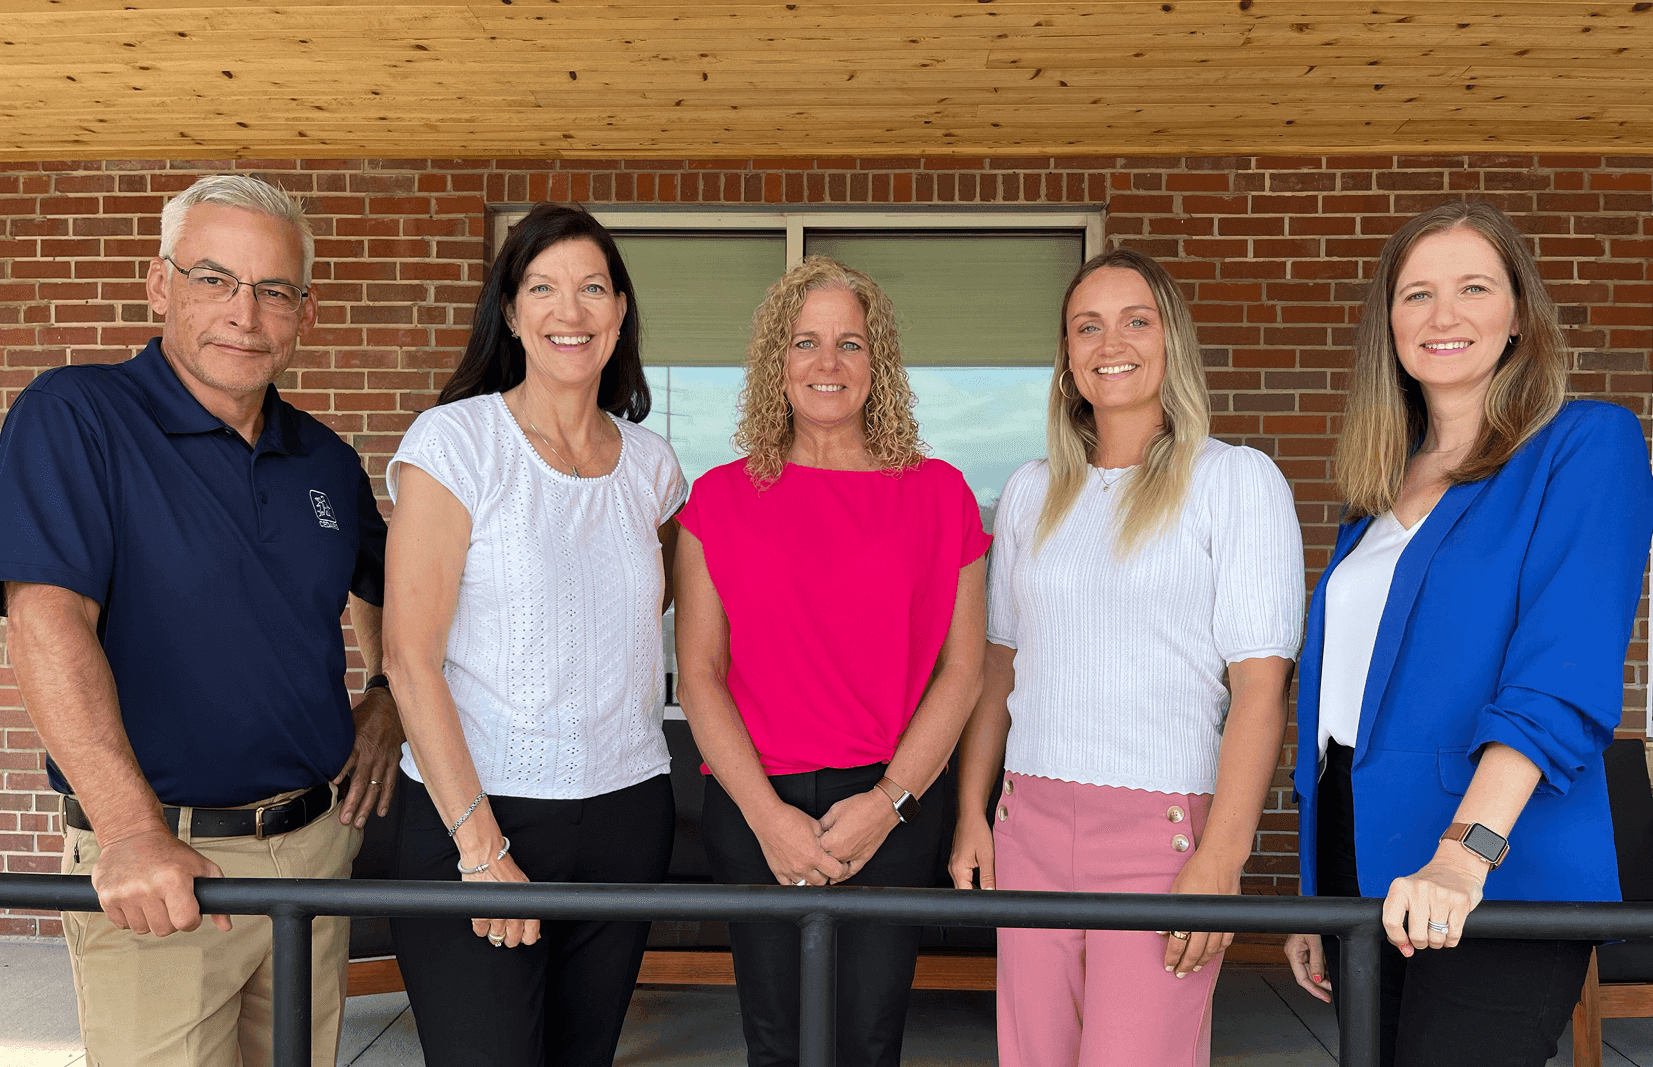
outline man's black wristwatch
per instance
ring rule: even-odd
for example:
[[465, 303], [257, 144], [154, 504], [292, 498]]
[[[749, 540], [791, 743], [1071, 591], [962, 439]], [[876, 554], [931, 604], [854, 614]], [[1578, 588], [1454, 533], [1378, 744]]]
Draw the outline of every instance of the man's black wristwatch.
[[391, 688], [388, 677], [384, 673], [379, 673], [367, 679], [362, 691], [364, 694], [369, 690], [376, 688], [382, 688], [389, 692]]
[[1451, 824], [1441, 837], [1443, 841], [1450, 840], [1459, 842], [1469, 851], [1487, 862], [1490, 869], [1496, 869], [1507, 855], [1509, 848], [1507, 839], [1479, 823], [1459, 823]]
[[915, 796], [888, 777], [882, 777], [877, 784], [877, 788], [891, 801], [900, 822], [907, 823], [919, 815], [921, 808], [919, 801]]

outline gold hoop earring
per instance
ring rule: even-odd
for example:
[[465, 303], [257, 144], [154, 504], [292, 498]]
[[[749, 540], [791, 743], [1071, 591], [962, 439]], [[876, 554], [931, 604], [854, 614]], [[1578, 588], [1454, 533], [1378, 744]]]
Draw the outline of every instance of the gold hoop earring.
[[1067, 383], [1071, 375], [1070, 369], [1064, 368], [1058, 380], [1059, 390], [1064, 398], [1070, 402], [1080, 399], [1075, 395], [1070, 395], [1067, 388]]

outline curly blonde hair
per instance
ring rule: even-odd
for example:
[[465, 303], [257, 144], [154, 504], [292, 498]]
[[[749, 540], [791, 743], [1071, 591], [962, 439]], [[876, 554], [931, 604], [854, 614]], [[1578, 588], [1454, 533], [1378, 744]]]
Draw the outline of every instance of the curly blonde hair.
[[761, 490], [780, 477], [794, 441], [793, 409], [786, 395], [788, 353], [793, 329], [809, 292], [825, 289], [845, 289], [855, 294], [866, 316], [872, 384], [863, 413], [867, 451], [879, 468], [892, 474], [921, 463], [926, 453], [913, 412], [916, 401], [902, 363], [893, 304], [879, 286], [866, 275], [825, 256], [809, 256], [774, 283], [753, 316], [733, 447], [747, 456], [747, 472]]

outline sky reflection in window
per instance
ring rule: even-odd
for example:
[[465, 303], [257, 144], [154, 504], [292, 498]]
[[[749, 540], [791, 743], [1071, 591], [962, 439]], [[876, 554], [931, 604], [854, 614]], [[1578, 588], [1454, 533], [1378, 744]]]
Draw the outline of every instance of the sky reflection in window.
[[[912, 367], [907, 371], [919, 400], [916, 409], [923, 439], [931, 446], [931, 454], [961, 469], [988, 521], [1007, 478], [1023, 461], [1044, 456], [1044, 424], [1051, 370], [1044, 366], [1013, 367]], [[647, 374], [653, 396], [653, 411], [644, 425], [669, 439], [690, 482], [706, 471], [737, 457], [730, 443], [743, 371], [738, 367], [648, 367]]]

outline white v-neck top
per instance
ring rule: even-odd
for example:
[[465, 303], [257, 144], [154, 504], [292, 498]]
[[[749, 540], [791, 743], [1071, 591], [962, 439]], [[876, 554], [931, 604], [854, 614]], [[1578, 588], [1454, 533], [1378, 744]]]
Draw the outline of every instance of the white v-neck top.
[[[534, 449], [498, 393], [440, 405], [420, 415], [406, 434], [385, 475], [394, 500], [402, 464], [417, 465], [452, 493], [471, 515], [471, 533], [443, 667], [482, 788], [491, 794], [546, 799], [584, 799], [631, 786], [668, 770], [669, 758], [662, 728], [664, 688], [660, 613], [665, 582], [657, 530], [684, 504], [688, 489], [670, 444], [648, 429], [610, 416], [622, 439], [617, 468], [596, 478], [576, 477], [553, 468]], [[422, 781], [408, 745], [403, 748], [402, 770]]]
[[1376, 636], [1398, 562], [1403, 551], [1428, 519], [1427, 514], [1410, 528], [1403, 527], [1392, 511], [1373, 518], [1357, 546], [1339, 563], [1327, 583], [1318, 729], [1319, 752], [1323, 757], [1330, 739], [1351, 748], [1356, 744], [1365, 689]]

